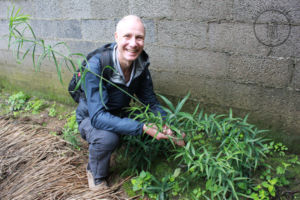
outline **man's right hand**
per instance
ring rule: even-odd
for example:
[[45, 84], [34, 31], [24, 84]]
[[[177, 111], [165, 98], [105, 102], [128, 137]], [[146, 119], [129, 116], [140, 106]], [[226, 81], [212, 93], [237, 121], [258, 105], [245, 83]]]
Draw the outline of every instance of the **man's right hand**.
[[158, 129], [156, 125], [152, 124], [144, 124], [143, 129], [144, 132], [149, 135], [158, 140], [163, 139], [167, 139], [170, 138], [166, 135], [158, 131]]
[[[165, 125], [164, 125], [163, 129], [163, 133], [159, 132], [157, 126], [154, 124], [144, 124], [143, 129], [144, 132], [149, 135], [157, 139], [158, 140], [163, 139], [167, 139], [172, 138], [173, 141], [176, 145], [181, 146], [185, 146], [185, 143], [183, 139], [174, 138], [172, 130]], [[185, 133], [183, 133], [182, 136], [182, 138], [186, 137], [185, 136]]]

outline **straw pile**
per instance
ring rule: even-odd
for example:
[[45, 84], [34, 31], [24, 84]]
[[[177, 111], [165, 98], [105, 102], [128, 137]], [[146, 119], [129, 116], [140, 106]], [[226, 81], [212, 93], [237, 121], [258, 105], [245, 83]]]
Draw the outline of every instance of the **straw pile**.
[[65, 141], [58, 137], [50, 135], [46, 129], [40, 126], [39, 127], [10, 120], [0, 119], [0, 199], [5, 200], [19, 200], [30, 199], [30, 200], [53, 199], [125, 199], [119, 189], [123, 182], [114, 185], [108, 190], [93, 192], [88, 190], [85, 168], [87, 162], [85, 157], [69, 148]]

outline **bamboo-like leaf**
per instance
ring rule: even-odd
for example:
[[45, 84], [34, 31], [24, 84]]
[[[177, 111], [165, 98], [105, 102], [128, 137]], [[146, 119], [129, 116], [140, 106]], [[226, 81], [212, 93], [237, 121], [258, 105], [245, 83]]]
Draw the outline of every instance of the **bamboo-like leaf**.
[[171, 101], [170, 101], [165, 97], [163, 95], [157, 94], [164, 102], [171, 110], [173, 112], [175, 112], [175, 108], [172, 103]]
[[33, 66], [35, 70], [36, 72], [37, 70], [36, 69], [35, 56], [36, 44], [33, 45], [32, 56]]
[[26, 56], [29, 52], [31, 47], [27, 49], [23, 55], [22, 60], [24, 60]]
[[237, 199], [239, 199], [236, 192], [233, 184], [231, 180], [228, 180], [227, 182], [231, 188], [232, 190], [232, 194], [234, 195], [235, 199], [239, 200]]
[[61, 68], [58, 63], [55, 55], [54, 52], [50, 50], [52, 55], [52, 57], [54, 61], [56, 68], [56, 69], [60, 82], [63, 83], [62, 77], [61, 74]]
[[175, 109], [174, 113], [177, 114], [182, 108], [185, 103], [188, 99], [190, 95], [190, 91], [178, 104]]
[[36, 36], [32, 28], [29, 23], [25, 22], [25, 23], [31, 32], [32, 35], [35, 40], [36, 40]]

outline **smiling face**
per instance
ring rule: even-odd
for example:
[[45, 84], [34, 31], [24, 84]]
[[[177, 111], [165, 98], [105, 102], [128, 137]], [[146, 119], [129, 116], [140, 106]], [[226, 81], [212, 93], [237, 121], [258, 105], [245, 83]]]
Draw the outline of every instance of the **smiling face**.
[[138, 17], [134, 16], [127, 16], [120, 21], [117, 26], [117, 29], [115, 33], [115, 38], [117, 45], [118, 59], [122, 68], [126, 68], [130, 67], [133, 61], [137, 59], [140, 54], [143, 50], [144, 46], [145, 32], [144, 26], [140, 19]]

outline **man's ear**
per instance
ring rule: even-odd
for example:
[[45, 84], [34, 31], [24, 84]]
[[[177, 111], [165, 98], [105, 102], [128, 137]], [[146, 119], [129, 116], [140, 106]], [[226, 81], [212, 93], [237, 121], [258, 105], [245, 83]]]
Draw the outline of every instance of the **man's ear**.
[[118, 35], [116, 31], [114, 34], [115, 41], [117, 42], [118, 40]]

